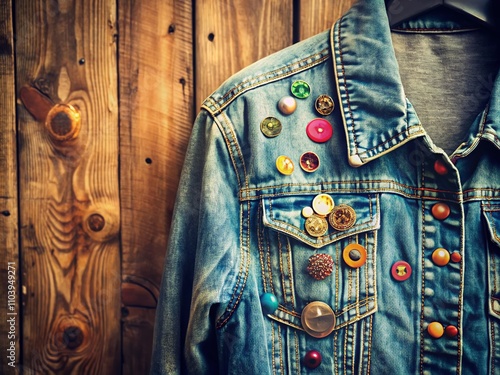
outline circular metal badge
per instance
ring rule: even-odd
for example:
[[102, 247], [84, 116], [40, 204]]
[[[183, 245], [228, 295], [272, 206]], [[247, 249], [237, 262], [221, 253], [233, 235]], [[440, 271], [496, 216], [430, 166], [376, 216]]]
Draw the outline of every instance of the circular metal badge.
[[324, 235], [327, 231], [328, 229], [328, 224], [325, 218], [315, 215], [311, 215], [313, 216], [308, 217], [305, 223], [305, 228], [308, 234], [312, 236], [313, 237], [320, 237]]
[[271, 138], [278, 136], [281, 132], [282, 128], [282, 126], [281, 122], [277, 119], [273, 117], [268, 117], [263, 120], [262, 121], [260, 127], [262, 132], [266, 137]]
[[334, 102], [332, 98], [328, 95], [324, 94], [318, 97], [315, 102], [315, 107], [317, 112], [322, 115], [326, 116], [332, 113], [334, 109]]
[[303, 170], [310, 173], [315, 171], [319, 168], [320, 162], [318, 155], [312, 152], [306, 152], [300, 156], [300, 165]]
[[315, 338], [323, 338], [329, 335], [335, 329], [336, 319], [334, 312], [330, 306], [323, 302], [319, 301], [314, 301], [305, 306], [301, 314], [301, 319], [302, 327], [306, 333]]
[[350, 228], [354, 226], [356, 219], [356, 214], [353, 208], [348, 205], [342, 204], [334, 207], [334, 208], [328, 217], [329, 222], [332, 227], [337, 230], [342, 231]]

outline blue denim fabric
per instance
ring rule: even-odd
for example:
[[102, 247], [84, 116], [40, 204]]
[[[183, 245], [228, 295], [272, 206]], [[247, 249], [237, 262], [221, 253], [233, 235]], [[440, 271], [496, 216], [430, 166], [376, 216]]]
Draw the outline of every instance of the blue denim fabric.
[[[400, 79], [383, 0], [361, 0], [328, 31], [261, 60], [229, 79], [205, 101], [195, 124], [181, 180], [157, 312], [151, 374], [458, 374], [500, 374], [500, 141], [500, 82], [495, 83], [489, 104], [471, 125], [468, 137], [450, 157], [431, 141], [405, 94]], [[324, 236], [314, 238], [307, 233], [301, 211], [320, 193], [330, 194], [336, 205], [347, 204], [355, 210], [357, 218], [353, 227], [339, 231], [330, 227]], [[322, 301], [333, 309], [337, 320], [333, 332], [324, 338], [314, 338], [305, 332], [301, 323], [301, 311], [312, 301]], [[315, 143], [306, 136], [305, 126], [318, 115], [314, 108], [314, 99], [324, 93], [335, 99], [335, 111], [326, 117], [334, 127], [333, 137], [326, 143]], [[276, 107], [279, 99], [290, 94], [290, 85], [298, 79], [309, 83], [313, 92], [308, 99], [297, 99], [297, 111], [285, 117]], [[334, 259], [333, 273], [323, 281], [313, 279], [306, 270], [309, 256], [322, 253]], [[365, 265], [351, 269], [342, 258], [343, 248], [357, 242], [368, 251]], [[283, 122], [281, 135], [267, 139], [260, 130], [261, 121], [271, 115]], [[309, 150], [320, 156], [320, 168], [309, 174], [298, 167], [299, 156]], [[431, 259], [436, 247], [461, 254], [461, 260], [438, 267]], [[431, 321], [458, 328], [457, 336], [432, 338], [426, 329]], [[406, 281], [396, 281], [390, 272], [394, 263], [403, 259], [413, 270]], [[288, 155], [296, 164], [292, 175], [279, 174], [274, 163], [279, 155]], [[268, 315], [262, 311], [260, 299], [265, 292], [275, 294], [279, 308]], [[445, 201], [452, 211], [447, 219], [438, 220], [430, 213], [434, 204]], [[307, 367], [303, 357], [312, 349], [322, 354], [322, 363], [315, 370]], [[435, 173], [434, 161], [441, 160], [449, 171], [445, 176]]]

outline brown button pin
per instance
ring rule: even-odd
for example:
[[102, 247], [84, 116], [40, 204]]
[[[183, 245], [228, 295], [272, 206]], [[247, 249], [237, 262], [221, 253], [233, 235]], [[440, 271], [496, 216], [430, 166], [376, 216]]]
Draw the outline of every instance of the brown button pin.
[[332, 98], [328, 95], [324, 94], [318, 97], [315, 102], [315, 107], [317, 112], [322, 115], [326, 116], [332, 113], [334, 109], [334, 102]]
[[354, 210], [351, 206], [344, 204], [340, 204], [342, 205], [335, 206], [332, 211], [328, 217], [329, 222], [332, 227], [337, 230], [341, 231], [346, 230], [354, 226], [356, 219], [356, 214]]
[[310, 173], [315, 171], [319, 168], [320, 162], [318, 155], [313, 152], [306, 152], [300, 156], [300, 165], [303, 170]]

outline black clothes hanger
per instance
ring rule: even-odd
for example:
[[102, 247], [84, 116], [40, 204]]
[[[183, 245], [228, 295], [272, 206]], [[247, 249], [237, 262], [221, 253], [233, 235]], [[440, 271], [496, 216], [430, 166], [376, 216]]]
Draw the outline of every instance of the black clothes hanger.
[[497, 29], [500, 21], [498, 9], [499, 7], [499, 0], [388, 0], [386, 3], [390, 26], [393, 27], [404, 21], [439, 7], [446, 7], [466, 15], [471, 19], [482, 25], [495, 29]]

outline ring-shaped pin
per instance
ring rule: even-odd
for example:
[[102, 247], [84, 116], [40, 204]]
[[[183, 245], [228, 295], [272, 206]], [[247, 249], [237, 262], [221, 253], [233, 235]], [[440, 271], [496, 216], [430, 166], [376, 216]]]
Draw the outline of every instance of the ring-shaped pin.
[[367, 252], [365, 248], [361, 245], [357, 243], [353, 243], [345, 247], [343, 251], [343, 258], [346, 264], [353, 268], [358, 268], [362, 266], [366, 263], [367, 256]]

